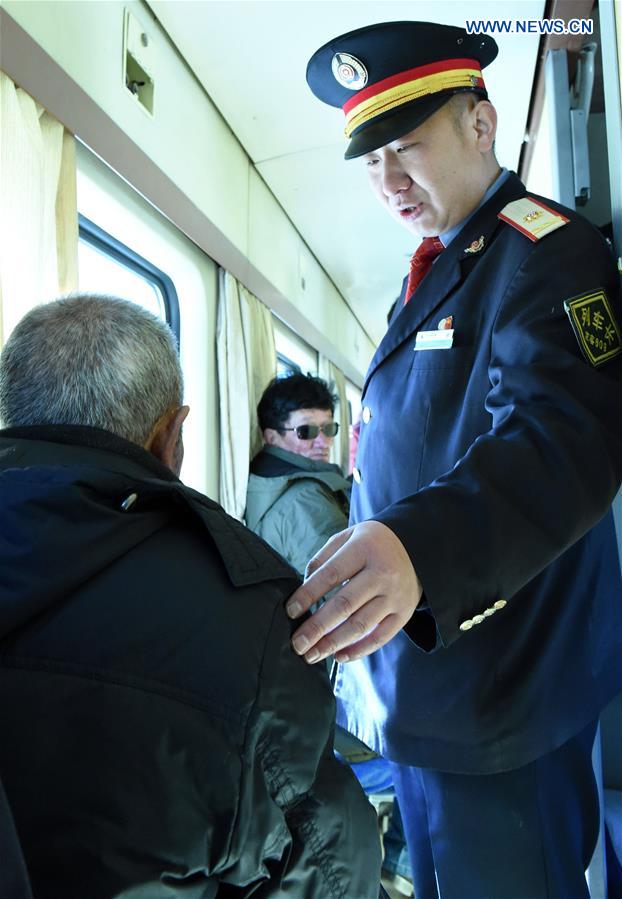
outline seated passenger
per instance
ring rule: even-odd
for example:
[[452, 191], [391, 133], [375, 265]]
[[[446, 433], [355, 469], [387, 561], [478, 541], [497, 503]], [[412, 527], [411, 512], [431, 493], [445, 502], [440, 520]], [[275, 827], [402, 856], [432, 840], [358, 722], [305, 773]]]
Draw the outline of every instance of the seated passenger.
[[137, 306], [114, 298], [75, 296], [35, 308], [15, 328], [0, 357], [0, 571], [0, 770], [36, 899], [111, 899], [115, 897], [295, 897], [299, 899], [375, 899], [379, 891], [380, 850], [374, 813], [350, 771], [332, 757], [334, 704], [324, 666], [309, 666], [289, 648], [291, 626], [282, 605], [298, 581], [285, 563], [210, 499], [185, 487], [178, 477], [183, 455], [181, 428], [189, 408], [183, 405], [181, 372], [173, 336], [167, 326]]
[[258, 418], [265, 445], [251, 463], [247, 497], [246, 524], [287, 559], [299, 573], [303, 574], [308, 561], [330, 537], [348, 526], [350, 486], [338, 466], [329, 462], [330, 451], [339, 426], [333, 419], [336, 398], [322, 379], [310, 375], [295, 374], [274, 379], [265, 390], [257, 407]]
[[[333, 420], [335, 400], [325, 381], [309, 375], [296, 374], [272, 380], [256, 408], [265, 445], [251, 463], [246, 514], [246, 524], [277, 550], [302, 574], [309, 560], [332, 535], [348, 527], [349, 503], [349, 483], [342, 475], [338, 466], [328, 463], [330, 450], [339, 425]], [[392, 781], [388, 763], [342, 728], [336, 727], [335, 748], [339, 758], [351, 765], [367, 794], [392, 792]], [[392, 877], [399, 876], [408, 884], [412, 880], [399, 812], [396, 807], [391, 822], [389, 841], [385, 840], [384, 873]]]

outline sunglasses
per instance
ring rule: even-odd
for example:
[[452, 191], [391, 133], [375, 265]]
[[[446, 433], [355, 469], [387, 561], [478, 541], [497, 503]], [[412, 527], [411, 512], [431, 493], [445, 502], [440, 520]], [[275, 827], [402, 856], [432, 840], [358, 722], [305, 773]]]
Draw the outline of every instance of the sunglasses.
[[295, 432], [298, 439], [303, 440], [312, 440], [316, 438], [321, 431], [326, 438], [332, 438], [337, 435], [340, 425], [336, 422], [330, 422], [323, 425], [305, 424], [290, 428], [280, 428], [279, 431], [291, 431]]

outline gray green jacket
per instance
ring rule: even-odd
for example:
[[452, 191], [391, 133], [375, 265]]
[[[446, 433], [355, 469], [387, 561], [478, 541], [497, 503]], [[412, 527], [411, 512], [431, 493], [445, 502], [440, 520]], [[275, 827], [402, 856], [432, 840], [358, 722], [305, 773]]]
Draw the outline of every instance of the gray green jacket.
[[271, 446], [265, 446], [252, 462], [247, 494], [246, 525], [289, 561], [298, 572], [303, 574], [308, 561], [331, 536], [348, 526], [350, 484], [343, 476], [337, 465], [317, 461]]

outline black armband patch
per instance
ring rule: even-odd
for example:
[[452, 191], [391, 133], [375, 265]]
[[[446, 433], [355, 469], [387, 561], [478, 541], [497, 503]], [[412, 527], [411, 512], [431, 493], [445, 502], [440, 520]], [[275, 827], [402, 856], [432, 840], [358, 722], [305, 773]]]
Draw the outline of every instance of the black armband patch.
[[597, 367], [619, 355], [622, 351], [622, 339], [619, 326], [613, 313], [604, 289], [597, 289], [565, 301], [564, 306], [580, 347], [585, 357], [593, 366]]

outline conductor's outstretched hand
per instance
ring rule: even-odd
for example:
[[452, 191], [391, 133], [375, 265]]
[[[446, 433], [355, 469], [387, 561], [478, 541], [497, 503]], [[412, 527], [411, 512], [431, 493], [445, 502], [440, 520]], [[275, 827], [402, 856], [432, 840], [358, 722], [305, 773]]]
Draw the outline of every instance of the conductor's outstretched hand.
[[295, 632], [292, 639], [293, 649], [309, 663], [315, 663], [333, 654], [338, 662], [351, 661], [368, 655], [389, 641], [411, 617], [421, 599], [422, 588], [409, 556], [399, 538], [384, 524], [374, 521], [366, 521], [335, 534], [308, 563], [305, 582], [289, 599], [286, 608], [290, 617], [295, 619], [303, 615], [318, 600], [336, 588], [336, 592], [309, 618]]

